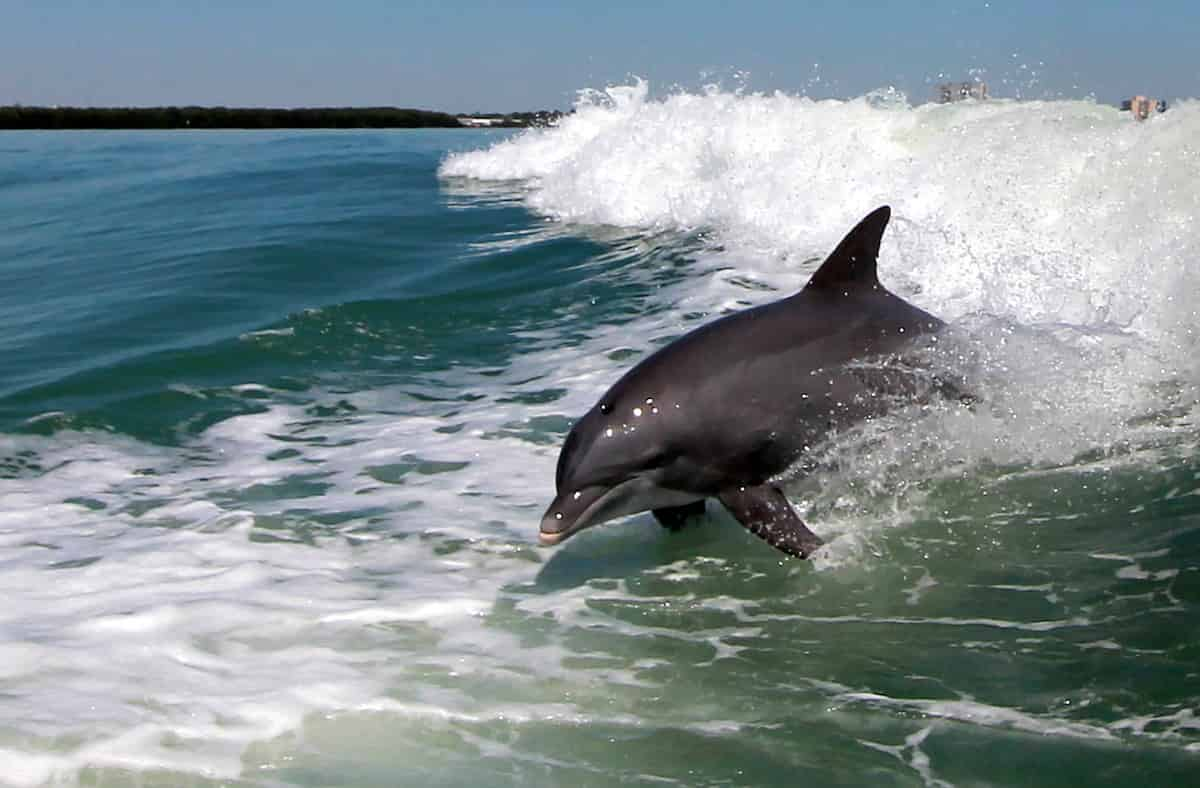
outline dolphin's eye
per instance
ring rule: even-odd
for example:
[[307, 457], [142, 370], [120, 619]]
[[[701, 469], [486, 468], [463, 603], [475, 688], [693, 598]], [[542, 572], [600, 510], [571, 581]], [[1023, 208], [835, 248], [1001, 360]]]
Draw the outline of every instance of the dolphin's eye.
[[600, 412], [603, 414], [609, 414], [612, 410], [611, 404], [607, 403], [602, 403], [600, 406]]

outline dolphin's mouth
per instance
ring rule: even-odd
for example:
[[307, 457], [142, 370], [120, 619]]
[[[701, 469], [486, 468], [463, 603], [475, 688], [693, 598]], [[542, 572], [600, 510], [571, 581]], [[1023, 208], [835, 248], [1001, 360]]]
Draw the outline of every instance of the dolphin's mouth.
[[553, 546], [565, 540], [570, 534], [570, 532], [555, 532], [539, 531], [539, 544], [546, 546]]
[[683, 505], [704, 498], [697, 494], [661, 488], [649, 477], [638, 475], [611, 486], [595, 485], [577, 490], [566, 489], [558, 494], [542, 518], [539, 534], [539, 543], [546, 546], [556, 545], [584, 529], [619, 517], [660, 507]]
[[611, 487], [600, 485], [593, 486], [574, 491], [568, 490], [559, 493], [548, 508], [541, 521], [539, 535], [539, 543], [546, 546], [556, 545], [575, 533], [599, 521], [594, 515], [606, 501], [611, 501], [623, 487], [627, 486], [631, 482], [627, 481]]

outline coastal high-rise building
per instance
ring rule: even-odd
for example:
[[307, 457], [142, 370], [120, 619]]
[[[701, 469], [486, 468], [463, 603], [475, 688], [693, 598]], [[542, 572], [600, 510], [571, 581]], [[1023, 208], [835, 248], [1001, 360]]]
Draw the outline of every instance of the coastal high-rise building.
[[1149, 117], [1152, 111], [1165, 112], [1167, 108], [1167, 102], [1164, 100], [1156, 100], [1142, 95], [1138, 95], [1128, 100], [1122, 102], [1121, 109], [1125, 111], [1130, 111], [1136, 119], [1140, 121], [1145, 120]]
[[948, 82], [937, 85], [934, 89], [934, 100], [938, 103], [949, 103], [969, 99], [984, 100], [988, 98], [988, 92], [987, 83], [980, 81], [965, 81], [963, 82]]

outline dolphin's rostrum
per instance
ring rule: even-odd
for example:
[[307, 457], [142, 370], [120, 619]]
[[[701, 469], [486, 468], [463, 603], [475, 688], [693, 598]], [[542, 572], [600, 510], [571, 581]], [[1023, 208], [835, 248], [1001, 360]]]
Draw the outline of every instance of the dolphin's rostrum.
[[878, 281], [875, 262], [891, 210], [886, 205], [872, 212], [849, 232], [798, 294], [736, 313], [699, 327], [644, 359], [617, 381], [572, 428], [559, 455], [556, 477], [557, 495], [541, 521], [540, 542], [554, 545], [585, 528], [622, 516], [650, 509], [666, 527], [679, 527], [688, 515], [703, 512], [705, 498], [717, 498], [743, 526], [779, 550], [804, 559], [822, 544], [821, 540], [804, 525], [772, 479], [833, 431], [883, 413], [897, 397], [918, 397], [910, 368], [882, 363], [909, 348], [915, 338], [941, 329], [943, 322], [888, 291]]

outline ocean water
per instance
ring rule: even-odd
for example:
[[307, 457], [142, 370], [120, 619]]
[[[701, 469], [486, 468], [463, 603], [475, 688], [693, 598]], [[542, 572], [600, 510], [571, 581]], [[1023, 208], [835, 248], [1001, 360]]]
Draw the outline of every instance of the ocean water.
[[[0, 136], [0, 786], [790, 785], [955, 786], [1193, 785], [1200, 763], [1200, 102], [1185, 101], [1145, 123], [1091, 101], [1010, 102], [914, 107], [890, 92], [840, 102], [713, 91], [649, 100], [644, 83], [587, 95], [559, 128], [524, 131], [9, 133]], [[794, 292], [852, 223], [885, 202], [895, 211], [879, 260], [884, 284], [954, 325], [937, 363], [967, 377], [980, 402], [918, 405], [829, 439], [785, 485], [791, 501], [828, 544], [808, 563], [785, 558], [741, 529], [714, 503], [703, 522], [671, 535], [645, 514], [586, 531], [555, 550], [536, 547], [537, 521], [552, 496], [556, 452], [569, 426], [622, 371], [656, 347], [722, 313]]]

